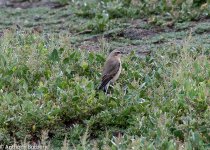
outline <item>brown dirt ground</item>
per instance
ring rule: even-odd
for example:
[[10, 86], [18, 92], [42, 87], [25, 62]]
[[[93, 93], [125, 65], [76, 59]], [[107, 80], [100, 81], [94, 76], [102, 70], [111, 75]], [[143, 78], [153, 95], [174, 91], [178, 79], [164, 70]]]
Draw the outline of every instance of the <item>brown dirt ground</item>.
[[23, 2], [15, 0], [0, 0], [0, 7], [4, 7], [19, 8], [25, 9], [28, 8], [37, 7], [41, 7], [41, 6], [43, 7], [58, 8], [65, 6], [57, 2], [51, 2], [48, 0], [39, 0], [25, 1]]

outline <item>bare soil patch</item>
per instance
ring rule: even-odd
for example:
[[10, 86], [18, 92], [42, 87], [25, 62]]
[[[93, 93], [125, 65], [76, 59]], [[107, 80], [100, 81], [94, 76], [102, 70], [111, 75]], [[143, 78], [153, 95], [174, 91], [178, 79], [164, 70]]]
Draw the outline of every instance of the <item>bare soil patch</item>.
[[86, 41], [80, 44], [82, 45], [78, 46], [80, 49], [81, 49], [89, 51], [100, 51], [100, 47], [97, 43], [97, 42], [90, 41]]
[[16, 8], [20, 8], [24, 9], [36, 7], [43, 7], [58, 8], [65, 6], [65, 5], [62, 4], [58, 2], [52, 2], [47, 0], [43, 0], [31, 1], [33, 2], [29, 1], [22, 1], [24, 2], [13, 0], [0, 0], [0, 7], [5, 7]]

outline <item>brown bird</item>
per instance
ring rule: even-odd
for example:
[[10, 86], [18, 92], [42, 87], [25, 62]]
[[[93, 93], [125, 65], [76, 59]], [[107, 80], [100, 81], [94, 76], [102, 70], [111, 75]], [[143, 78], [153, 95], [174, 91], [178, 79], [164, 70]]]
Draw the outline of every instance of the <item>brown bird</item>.
[[109, 83], [114, 83], [118, 78], [121, 72], [122, 67], [121, 64], [121, 60], [120, 60], [122, 52], [118, 50], [115, 50], [111, 52], [106, 60], [106, 61], [103, 68], [102, 76], [102, 80], [100, 86], [99, 85], [99, 90], [103, 90], [106, 94], [107, 93], [109, 85], [111, 84]]

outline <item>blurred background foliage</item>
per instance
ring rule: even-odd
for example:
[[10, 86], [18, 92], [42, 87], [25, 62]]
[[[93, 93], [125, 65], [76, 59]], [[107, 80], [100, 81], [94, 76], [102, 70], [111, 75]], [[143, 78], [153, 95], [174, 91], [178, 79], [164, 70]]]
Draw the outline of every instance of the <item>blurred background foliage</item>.
[[149, 22], [156, 25], [162, 25], [167, 24], [167, 22], [173, 23], [176, 22], [199, 20], [199, 19], [209, 17], [210, 13], [210, 7], [209, 3], [205, 0], [121, 0], [123, 1], [117, 0], [107, 0], [95, 1], [97, 0], [86, 1], [73, 1], [74, 4], [78, 6], [78, 12], [75, 13], [78, 15], [84, 17], [94, 18], [92, 24], [90, 28], [95, 30], [99, 32], [104, 31], [107, 26], [108, 26], [110, 21], [116, 18], [128, 17], [131, 18], [148, 18]]

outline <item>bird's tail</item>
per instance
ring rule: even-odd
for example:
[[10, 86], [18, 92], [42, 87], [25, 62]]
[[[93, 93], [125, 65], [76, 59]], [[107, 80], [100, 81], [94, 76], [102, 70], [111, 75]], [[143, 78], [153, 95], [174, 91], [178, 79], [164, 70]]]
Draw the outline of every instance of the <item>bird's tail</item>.
[[98, 89], [99, 90], [104, 90], [102, 91], [107, 92], [109, 85], [110, 81], [106, 82], [102, 82]]

